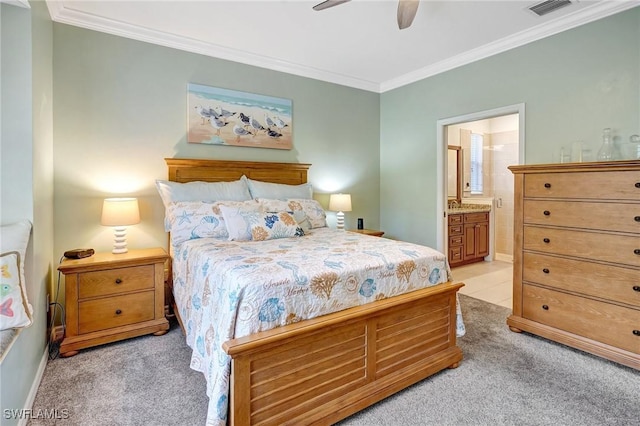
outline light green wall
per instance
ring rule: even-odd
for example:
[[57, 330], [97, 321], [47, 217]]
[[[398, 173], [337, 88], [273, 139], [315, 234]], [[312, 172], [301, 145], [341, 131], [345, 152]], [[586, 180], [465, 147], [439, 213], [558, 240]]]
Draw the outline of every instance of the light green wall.
[[381, 95], [380, 169], [381, 183], [381, 224], [388, 236], [435, 247], [438, 239], [436, 225], [443, 213], [437, 210], [436, 125], [438, 120], [521, 103], [526, 103], [525, 152], [526, 163], [553, 163], [560, 146], [580, 139], [597, 151], [603, 127], [611, 127], [626, 141], [631, 134], [640, 133], [640, 7], [624, 12], [385, 93]]
[[6, 418], [4, 409], [29, 409], [36, 392], [46, 348], [46, 296], [50, 285], [53, 245], [53, 153], [52, 120], [52, 27], [44, 2], [35, 2], [30, 9], [0, 4], [2, 48], [2, 166], [0, 170], [0, 180], [2, 184], [2, 201], [0, 212], [3, 225], [27, 218], [33, 223], [32, 237], [29, 243], [25, 264], [27, 294], [34, 311], [34, 323], [28, 328], [22, 330], [0, 366], [0, 393], [2, 424], [11, 425], [18, 424], [18, 418]]
[[[351, 192], [354, 211], [346, 214], [347, 227], [355, 227], [357, 217], [364, 217], [366, 225], [379, 227], [379, 95], [369, 92], [167, 48], [61, 24], [54, 24], [55, 257], [70, 248], [91, 247], [97, 250], [112, 250], [112, 230], [99, 225], [102, 198], [116, 194], [118, 187], [129, 187], [132, 195], [139, 197], [142, 222], [128, 229], [128, 247], [166, 246], [166, 236], [162, 226], [163, 208], [153, 180], [166, 178], [165, 157], [200, 158], [312, 163], [309, 177], [320, 200], [327, 208], [329, 192]], [[187, 144], [186, 139], [186, 90], [189, 82], [291, 99], [293, 103], [293, 150], [281, 150]]]

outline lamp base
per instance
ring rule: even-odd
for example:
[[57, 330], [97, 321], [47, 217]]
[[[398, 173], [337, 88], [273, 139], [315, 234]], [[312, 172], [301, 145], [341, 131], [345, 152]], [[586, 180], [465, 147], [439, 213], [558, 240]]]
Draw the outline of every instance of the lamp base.
[[128, 251], [126, 239], [126, 227], [114, 227], [114, 245], [112, 253], [117, 254], [127, 253]]
[[337, 226], [336, 226], [338, 230], [344, 230], [344, 213], [340, 211], [336, 214], [337, 220]]

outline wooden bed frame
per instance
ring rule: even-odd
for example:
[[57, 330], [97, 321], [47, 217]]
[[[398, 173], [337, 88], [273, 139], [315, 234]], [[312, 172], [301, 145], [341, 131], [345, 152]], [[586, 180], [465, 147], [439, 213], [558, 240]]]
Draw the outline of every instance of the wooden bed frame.
[[[456, 345], [456, 292], [465, 284], [449, 282], [290, 325], [228, 341], [222, 346], [232, 359], [229, 425], [274, 425], [333, 424], [445, 368], [456, 368], [462, 359], [462, 352]], [[308, 164], [248, 162], [211, 160], [166, 159], [170, 180], [178, 182], [201, 181], [235, 181], [243, 175], [256, 180], [289, 184], [301, 184], [307, 181]], [[174, 308], [174, 312], [181, 323], [178, 310]]]

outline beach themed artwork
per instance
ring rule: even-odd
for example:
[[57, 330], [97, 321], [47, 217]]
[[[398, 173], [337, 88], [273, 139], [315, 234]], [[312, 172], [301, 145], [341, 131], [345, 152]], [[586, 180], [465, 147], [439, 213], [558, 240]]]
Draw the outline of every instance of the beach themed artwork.
[[189, 143], [283, 149], [292, 149], [292, 100], [285, 99], [195, 84], [188, 84], [188, 134], [187, 139]]

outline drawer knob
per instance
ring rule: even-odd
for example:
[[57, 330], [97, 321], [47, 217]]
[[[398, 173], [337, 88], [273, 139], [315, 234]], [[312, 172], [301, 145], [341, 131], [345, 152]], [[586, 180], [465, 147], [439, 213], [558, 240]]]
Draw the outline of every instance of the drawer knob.
[[548, 268], [544, 268], [542, 271], [544, 272], [542, 273], [548, 274], [550, 272]]
[[636, 336], [640, 336], [640, 330], [633, 330], [633, 334]]
[[633, 285], [633, 290], [637, 292], [640, 292], [640, 286], [638, 285], [634, 286]]
[[639, 255], [640, 255], [640, 249], [634, 249], [634, 254]]
[[636, 222], [640, 222], [640, 216], [635, 216], [634, 219]]
[[[549, 183], [545, 183], [544, 186], [546, 188], [551, 188], [551, 184]], [[636, 185], [637, 187], [637, 184]]]
[[544, 238], [543, 241], [545, 243], [550, 243], [550, 239], [548, 238]]
[[122, 282], [123, 281], [119, 278], [118, 277], [115, 281], [116, 284], [121, 284]]
[[542, 213], [546, 216], [549, 216], [550, 215], [550, 211], [546, 210]]
[[116, 315], [118, 315], [122, 314], [122, 311], [119, 309], [118, 308], [115, 312]]
[[636, 182], [635, 185], [636, 188], [640, 188], [640, 182]]
[[547, 305], [542, 305], [542, 309], [545, 310], [549, 310], [549, 306]]

